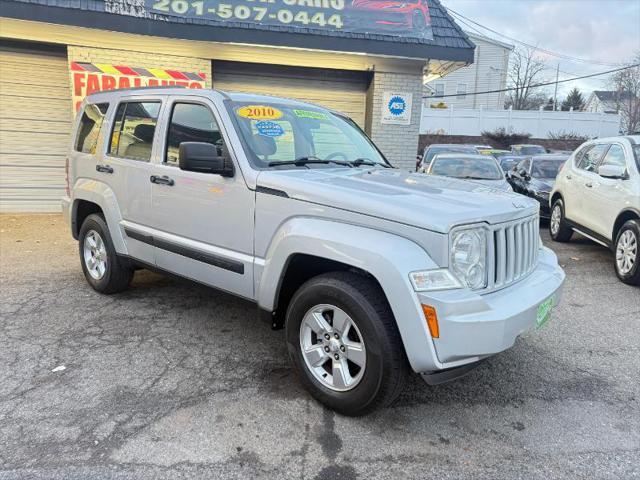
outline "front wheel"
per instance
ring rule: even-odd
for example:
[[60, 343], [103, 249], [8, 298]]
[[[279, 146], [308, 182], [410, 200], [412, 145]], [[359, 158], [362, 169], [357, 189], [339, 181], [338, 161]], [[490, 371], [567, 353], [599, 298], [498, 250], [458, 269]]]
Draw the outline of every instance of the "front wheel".
[[640, 285], [640, 221], [636, 220], [629, 220], [621, 228], [617, 236], [615, 248], [615, 267], [617, 276], [625, 283], [632, 285]]
[[313, 278], [300, 287], [292, 299], [287, 312], [286, 325], [286, 334], [290, 358], [305, 388], [320, 402], [342, 414], [356, 416], [365, 414], [377, 408], [390, 405], [400, 392], [408, 372], [408, 364], [395, 320], [383, 292], [371, 278], [351, 272], [334, 272]]
[[97, 214], [91, 214], [84, 220], [79, 233], [79, 250], [82, 267], [86, 279], [93, 289], [101, 293], [110, 294], [123, 291], [128, 287], [132, 279], [134, 271], [127, 261], [117, 255], [111, 239], [108, 227], [103, 217]]
[[552, 205], [549, 223], [550, 236], [554, 241], [561, 242], [567, 242], [571, 239], [573, 232], [572, 228], [567, 224], [564, 209], [564, 205], [562, 199], [558, 198]]

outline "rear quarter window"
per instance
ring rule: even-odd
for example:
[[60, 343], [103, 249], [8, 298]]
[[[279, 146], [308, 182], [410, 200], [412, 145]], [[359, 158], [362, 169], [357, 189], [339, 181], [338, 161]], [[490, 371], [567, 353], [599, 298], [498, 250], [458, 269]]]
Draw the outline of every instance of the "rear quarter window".
[[78, 128], [75, 144], [75, 150], [84, 153], [94, 154], [96, 150], [98, 139], [109, 105], [108, 103], [103, 103], [99, 104], [89, 104], [85, 106]]

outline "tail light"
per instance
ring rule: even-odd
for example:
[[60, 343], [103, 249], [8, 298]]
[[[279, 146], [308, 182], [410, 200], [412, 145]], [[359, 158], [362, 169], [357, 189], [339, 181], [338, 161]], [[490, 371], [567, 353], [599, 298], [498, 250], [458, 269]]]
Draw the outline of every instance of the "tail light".
[[66, 194], [69, 198], [71, 195], [70, 186], [70, 182], [69, 167], [70, 169], [69, 163], [69, 159], [70, 158], [66, 157], [65, 162], [65, 170], [66, 190]]

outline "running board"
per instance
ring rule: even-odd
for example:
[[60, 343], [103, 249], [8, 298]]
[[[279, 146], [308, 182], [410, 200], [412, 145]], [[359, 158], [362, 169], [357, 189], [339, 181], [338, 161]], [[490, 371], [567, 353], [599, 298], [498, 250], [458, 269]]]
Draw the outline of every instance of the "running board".
[[573, 227], [572, 228], [573, 230], [583, 236], [595, 242], [608, 248], [610, 248], [610, 245], [609, 245], [603, 241], [596, 238], [584, 232], [577, 228]]

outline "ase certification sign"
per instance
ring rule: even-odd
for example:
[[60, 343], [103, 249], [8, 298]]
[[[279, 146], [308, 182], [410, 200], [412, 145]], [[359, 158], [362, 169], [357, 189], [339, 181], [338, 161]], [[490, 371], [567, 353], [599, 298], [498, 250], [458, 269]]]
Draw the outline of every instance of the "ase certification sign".
[[390, 92], [383, 92], [382, 112], [381, 123], [384, 124], [409, 125], [411, 124], [412, 107], [412, 93]]

